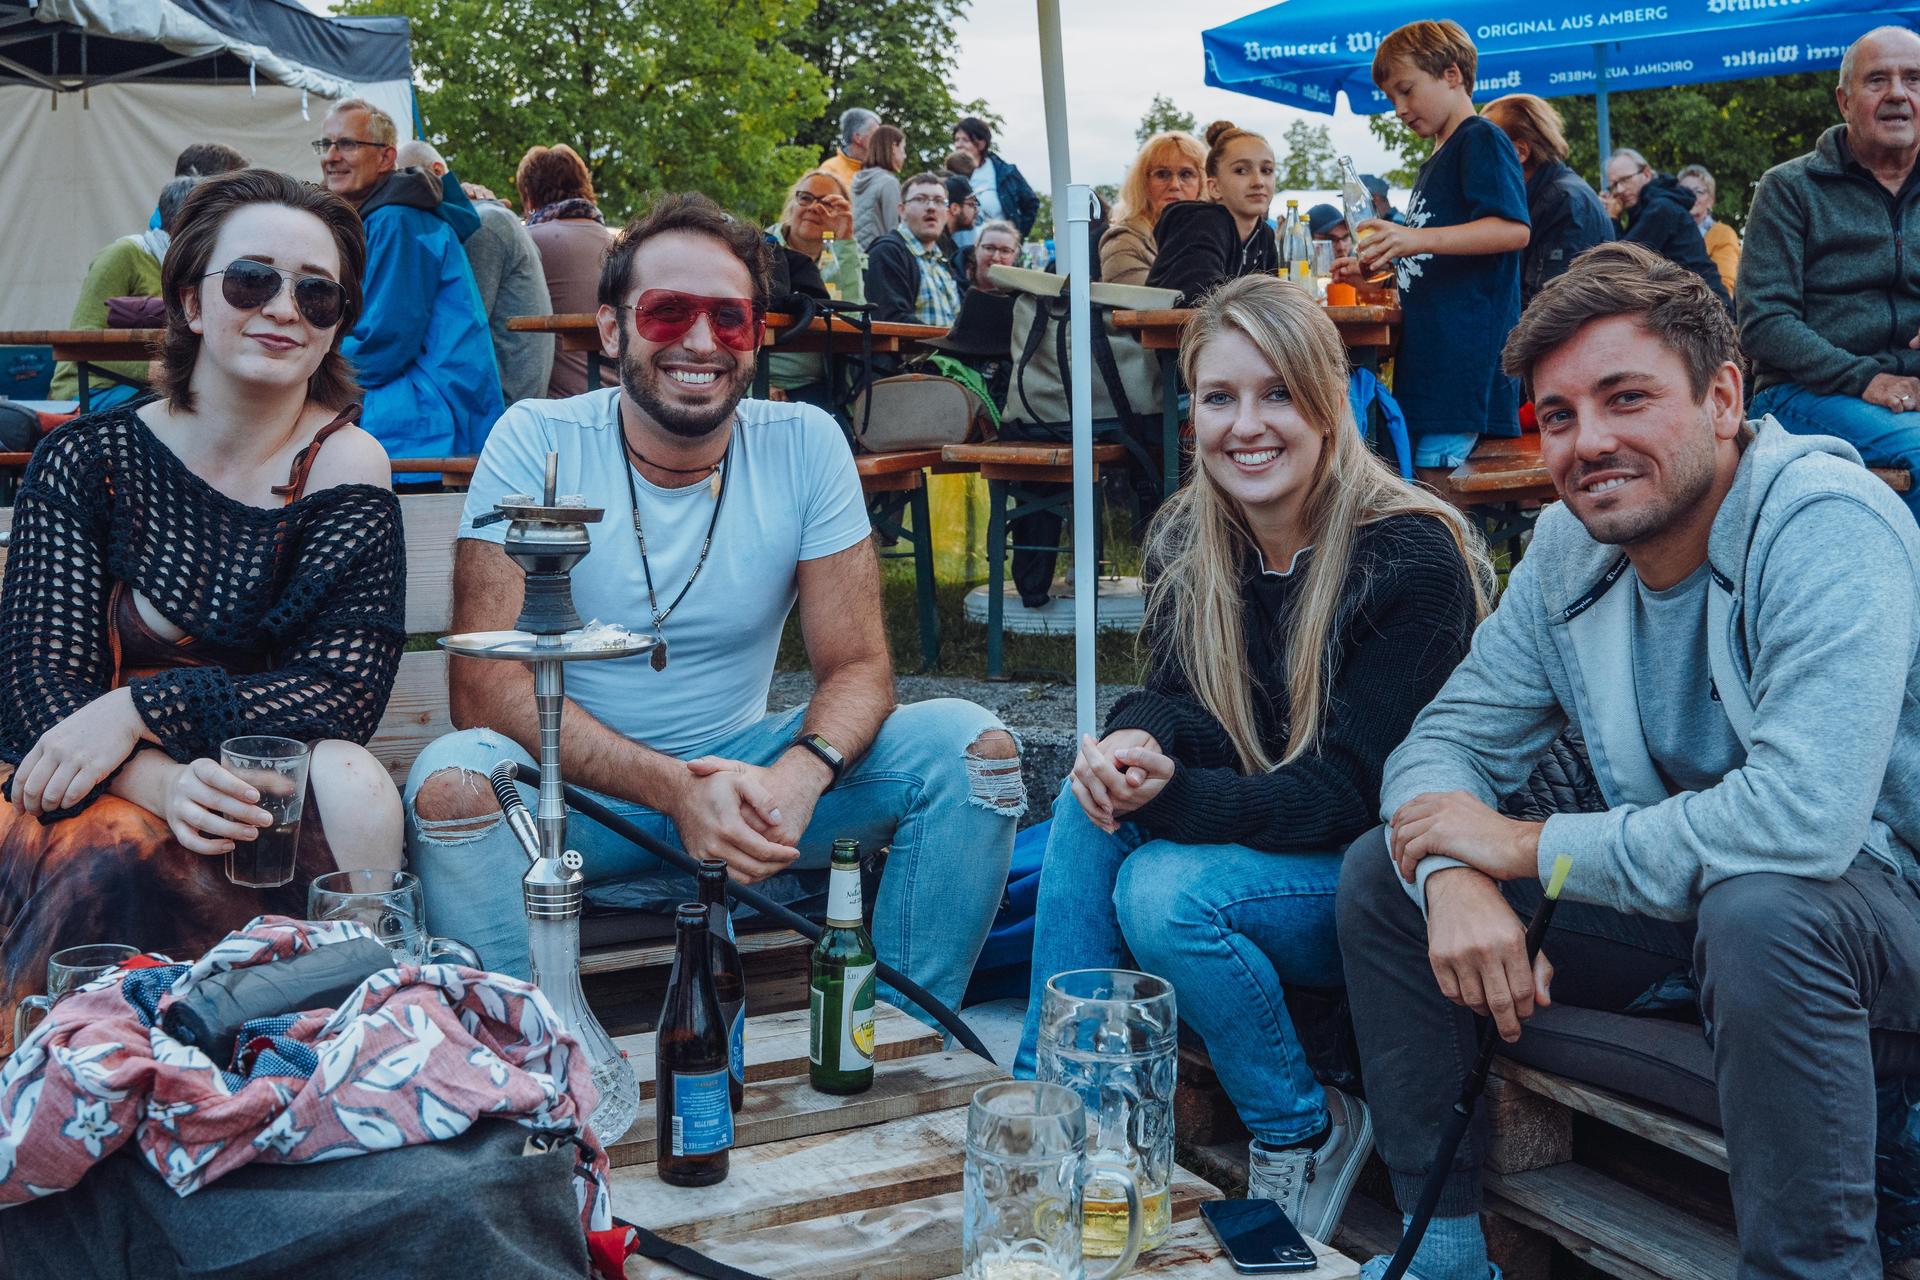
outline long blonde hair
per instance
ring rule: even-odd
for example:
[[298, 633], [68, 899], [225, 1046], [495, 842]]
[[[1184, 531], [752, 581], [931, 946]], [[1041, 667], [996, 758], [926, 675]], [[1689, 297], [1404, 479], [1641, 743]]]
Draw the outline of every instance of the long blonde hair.
[[1290, 722], [1284, 756], [1274, 761], [1260, 742], [1253, 698], [1256, 680], [1245, 664], [1244, 571], [1257, 546], [1244, 514], [1202, 465], [1156, 515], [1148, 534], [1146, 560], [1158, 571], [1147, 592], [1146, 630], [1167, 639], [1176, 670], [1225, 730], [1247, 775], [1286, 765], [1315, 749], [1323, 726], [1334, 655], [1333, 637], [1347, 599], [1353, 550], [1362, 526], [1396, 515], [1419, 514], [1441, 521], [1452, 534], [1474, 582], [1476, 618], [1486, 614], [1494, 578], [1483, 540], [1458, 511], [1430, 492], [1405, 481], [1370, 449], [1357, 430], [1348, 398], [1348, 361], [1342, 339], [1322, 308], [1300, 287], [1268, 276], [1242, 276], [1207, 294], [1186, 326], [1179, 357], [1183, 378], [1195, 386], [1198, 361], [1207, 344], [1229, 329], [1243, 333], [1281, 376], [1302, 418], [1321, 429], [1326, 441], [1305, 498], [1305, 527], [1312, 546], [1285, 645]]
[[1153, 229], [1153, 220], [1149, 217], [1150, 195], [1150, 174], [1155, 165], [1182, 159], [1192, 162], [1203, 192], [1207, 147], [1190, 133], [1171, 131], [1153, 135], [1142, 147], [1129, 170], [1121, 187], [1113, 216], [1117, 221], [1127, 223], [1149, 234]]

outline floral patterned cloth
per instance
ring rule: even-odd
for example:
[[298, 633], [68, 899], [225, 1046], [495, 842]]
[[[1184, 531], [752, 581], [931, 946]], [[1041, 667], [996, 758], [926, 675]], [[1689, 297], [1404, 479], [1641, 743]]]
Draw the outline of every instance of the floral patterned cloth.
[[264, 915], [220, 942], [192, 966], [180, 965], [168, 991], [152, 1004], [153, 969], [114, 971], [62, 1000], [0, 1069], [0, 1209], [69, 1189], [96, 1163], [129, 1141], [181, 1197], [252, 1161], [301, 1165], [452, 1138], [483, 1117], [512, 1121], [553, 1142], [583, 1141], [592, 1161], [577, 1164], [576, 1188], [584, 1231], [611, 1227], [606, 1160], [586, 1125], [597, 1100], [588, 1060], [537, 987], [510, 977], [449, 965], [397, 966], [369, 977], [339, 1007], [276, 1020], [239, 1075], [165, 1033], [159, 1015], [207, 977], [370, 934], [356, 922], [305, 922]]

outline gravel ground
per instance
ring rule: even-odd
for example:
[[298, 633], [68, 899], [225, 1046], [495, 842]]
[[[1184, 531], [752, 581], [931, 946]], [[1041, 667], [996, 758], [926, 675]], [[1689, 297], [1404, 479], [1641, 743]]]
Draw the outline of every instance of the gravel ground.
[[[1046, 817], [1075, 756], [1075, 695], [1072, 686], [1050, 683], [1003, 682], [932, 676], [898, 676], [895, 682], [897, 700], [903, 704], [941, 697], [956, 697], [970, 700], [996, 713], [1021, 741], [1023, 769], [1030, 805], [1021, 825], [1029, 825]], [[806, 701], [814, 687], [808, 672], [784, 672], [775, 674], [770, 697], [770, 710], [782, 710]], [[1096, 724], [1103, 721], [1116, 700], [1136, 686], [1098, 685]]]

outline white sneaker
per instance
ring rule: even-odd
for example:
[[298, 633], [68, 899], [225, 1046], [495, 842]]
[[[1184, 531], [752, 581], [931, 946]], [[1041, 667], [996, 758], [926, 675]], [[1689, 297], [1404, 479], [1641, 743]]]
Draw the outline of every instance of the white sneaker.
[[1317, 1149], [1266, 1150], [1256, 1139], [1249, 1147], [1249, 1198], [1272, 1198], [1301, 1233], [1321, 1242], [1329, 1241], [1373, 1145], [1371, 1117], [1365, 1103], [1332, 1088], [1325, 1089], [1329, 1118], [1328, 1135]]

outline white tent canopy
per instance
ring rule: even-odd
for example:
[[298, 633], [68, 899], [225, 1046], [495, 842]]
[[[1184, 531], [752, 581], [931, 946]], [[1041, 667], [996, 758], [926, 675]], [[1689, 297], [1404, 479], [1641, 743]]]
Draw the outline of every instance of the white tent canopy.
[[407, 26], [403, 18], [329, 19], [286, 0], [0, 0], [0, 172], [12, 180], [0, 184], [0, 266], [0, 329], [65, 328], [92, 255], [118, 237], [144, 229], [179, 152], [191, 143], [215, 141], [235, 146], [255, 164], [318, 180], [318, 163], [308, 146], [332, 101], [351, 96], [365, 97], [393, 115], [404, 139], [411, 136], [414, 116]]

